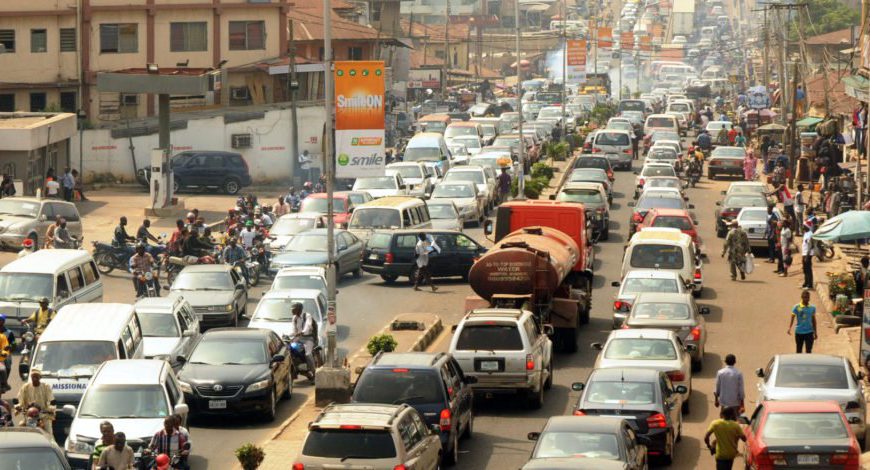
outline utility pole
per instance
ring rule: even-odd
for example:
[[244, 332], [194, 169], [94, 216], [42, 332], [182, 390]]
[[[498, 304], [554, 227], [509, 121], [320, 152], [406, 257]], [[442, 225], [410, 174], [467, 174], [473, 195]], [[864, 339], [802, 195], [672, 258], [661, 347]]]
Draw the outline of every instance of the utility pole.
[[515, 0], [516, 56], [516, 66], [518, 109], [519, 116], [518, 127], [519, 134], [518, 153], [519, 167], [517, 185], [518, 190], [517, 195], [517, 200], [525, 200], [524, 190], [525, 164], [523, 130], [522, 95], [522, 78], [521, 55], [521, 49], [520, 44], [521, 40], [520, 17], [520, 0]]
[[[291, 108], [291, 166], [290, 178], [292, 182], [297, 174], [297, 170], [299, 166], [299, 144], [298, 133], [297, 110], [297, 94], [298, 86], [295, 63], [296, 53], [296, 46], [294, 36], [294, 23], [292, 19], [289, 22], [289, 52], [288, 89]], [[291, 183], [295, 186], [297, 184]]]
[[597, 68], [598, 42], [598, 22], [596, 17], [593, 17], [594, 25], [592, 33], [592, 41], [593, 69], [593, 73], [597, 74]]
[[788, 134], [790, 139], [789, 144], [789, 160], [790, 176], [788, 179], [788, 187], [793, 187], [795, 177], [797, 170], [796, 164], [797, 158], [797, 149], [799, 145], [799, 140], [797, 134], [796, 124], [797, 116], [797, 90], [799, 73], [798, 64], [796, 61], [793, 66], [793, 71], [791, 97], [791, 103], [792, 111], [790, 121]]
[[441, 88], [442, 96], [442, 100], [447, 100], [447, 81], [448, 71], [450, 67], [449, 33], [450, 15], [450, 0], [445, 0], [446, 9], [445, 18], [444, 41], [444, 55], [443, 66], [442, 89]]
[[331, 324], [327, 329], [327, 362], [331, 368], [338, 368], [336, 328], [337, 320], [336, 298], [335, 243], [334, 202], [333, 198], [334, 192], [334, 131], [335, 127], [333, 106], [334, 94], [333, 59], [331, 25], [331, 0], [323, 0], [324, 52], [324, 98], [326, 131], [324, 138], [324, 162], [326, 182], [327, 202], [327, 253], [328, 257], [327, 268], [327, 298], [328, 310], [331, 309], [335, 312], [336, 324]]
[[763, 37], [763, 76], [765, 91], [770, 84], [769, 69], [769, 37], [768, 12], [768, 8], [765, 6], [763, 10], [764, 14]]
[[565, 142], [567, 139], [566, 111], [567, 89], [567, 57], [568, 51], [566, 27], [566, 22], [567, 8], [566, 6], [567, 0], [562, 0], [561, 4], [562, 10], [562, 25], [561, 32], [563, 45], [562, 76], [562, 85], [560, 103], [561, 101], [561, 124], [563, 128], [560, 134], [560, 142]]

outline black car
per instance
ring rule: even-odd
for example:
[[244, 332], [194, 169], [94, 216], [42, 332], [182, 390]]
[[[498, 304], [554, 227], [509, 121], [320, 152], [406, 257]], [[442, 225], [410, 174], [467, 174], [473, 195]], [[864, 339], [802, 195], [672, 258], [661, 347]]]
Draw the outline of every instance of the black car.
[[[174, 181], [174, 192], [189, 188], [204, 189], [217, 189], [232, 195], [238, 193], [242, 187], [250, 186], [252, 182], [248, 166], [241, 154], [221, 151], [189, 151], [180, 153], [172, 157], [171, 164]], [[139, 170], [137, 176], [140, 182], [147, 186], [150, 181], [150, 166]]]
[[738, 193], [729, 195], [722, 200], [715, 203], [717, 207], [714, 213], [716, 230], [717, 236], [721, 238], [726, 236], [727, 232], [727, 227], [726, 222], [737, 218], [742, 208], [749, 207], [767, 207], [770, 203], [762, 194], [754, 194]]
[[627, 205], [633, 209], [632, 213], [630, 217], [628, 239], [636, 232], [638, 225], [642, 223], [648, 211], [653, 208], [672, 209], [680, 209], [684, 210], [693, 209], [694, 205], [686, 203], [684, 199], [673, 193], [661, 191], [651, 193], [648, 191], [640, 196], [637, 202], [630, 201]]
[[273, 420], [276, 414], [277, 403], [280, 399], [289, 397], [292, 392], [292, 382], [290, 378], [291, 360], [290, 354], [281, 338], [271, 330], [250, 328], [220, 328], [207, 331], [194, 347], [189, 359], [177, 358], [184, 364], [177, 375], [192, 415], [258, 413], [268, 420]]
[[[565, 468], [639, 470], [647, 469], [647, 457], [646, 438], [637, 436], [635, 431], [626, 420], [618, 418], [587, 416], [580, 417], [568, 416], [553, 416], [547, 421], [542, 432], [532, 432], [528, 434], [528, 439], [536, 442], [529, 461], [521, 470], [544, 469], [551, 470]], [[583, 466], [577, 467], [571, 466], [561, 467], [566, 460], [581, 461]]]
[[430, 235], [441, 250], [438, 254], [430, 255], [428, 268], [432, 277], [467, 277], [469, 270], [474, 261], [486, 252], [486, 248], [468, 236], [457, 231], [419, 230], [400, 230], [402, 231], [374, 232], [363, 251], [362, 268], [366, 272], [379, 275], [387, 282], [394, 282], [399, 276], [408, 276], [411, 281], [415, 279], [417, 270], [415, 248], [420, 232]]
[[440, 435], [443, 451], [443, 460], [448, 464], [456, 464], [458, 457], [458, 439], [471, 437], [473, 426], [473, 392], [470, 385], [477, 380], [472, 377], [465, 377], [459, 365], [450, 353], [411, 352], [407, 353], [379, 353], [365, 369], [357, 380], [351, 400], [355, 403], [404, 404], [412, 406], [421, 414], [429, 426], [438, 425], [441, 431]]
[[65, 457], [62, 449], [45, 433], [41, 429], [25, 427], [1, 427], [0, 432], [0, 467], [12, 469], [46, 469], [67, 470], [71, 468]]
[[606, 368], [594, 370], [585, 383], [574, 383], [571, 388], [575, 391], [584, 391], [574, 410], [574, 416], [612, 416], [623, 417], [629, 424], [639, 437], [643, 437], [651, 457], [660, 457], [669, 465], [674, 455], [674, 447], [681, 436], [682, 424], [681, 406], [682, 394], [686, 393], [686, 387], [681, 385], [674, 387], [665, 372], [659, 370], [634, 368]]
[[745, 149], [741, 147], [720, 146], [713, 150], [707, 163], [708, 173], [708, 179], [713, 180], [718, 176], [726, 175], [731, 176], [744, 177], [744, 172], [743, 167], [745, 155]]

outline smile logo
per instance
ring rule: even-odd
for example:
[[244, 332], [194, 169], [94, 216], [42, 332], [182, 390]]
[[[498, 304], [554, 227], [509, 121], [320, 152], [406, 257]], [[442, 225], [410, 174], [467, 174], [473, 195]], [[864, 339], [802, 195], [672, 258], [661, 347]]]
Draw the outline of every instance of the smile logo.
[[347, 154], [343, 153], [342, 153], [338, 156], [337, 160], [339, 165], [344, 166], [348, 165], [350, 158]]

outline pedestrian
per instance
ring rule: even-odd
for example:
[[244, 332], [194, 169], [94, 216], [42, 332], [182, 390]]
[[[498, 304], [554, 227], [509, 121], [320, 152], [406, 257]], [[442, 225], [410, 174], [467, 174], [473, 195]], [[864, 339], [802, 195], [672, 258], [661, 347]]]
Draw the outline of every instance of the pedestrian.
[[132, 449], [126, 445], [126, 435], [122, 432], [117, 432], [114, 436], [114, 441], [113, 445], [104, 449], [96, 465], [100, 468], [111, 468], [115, 470], [132, 470], [134, 461], [134, 453]]
[[437, 288], [434, 284], [428, 267], [430, 255], [434, 252], [441, 250], [435, 250], [435, 245], [430, 241], [427, 233], [419, 233], [417, 242], [415, 248], [417, 271], [417, 275], [414, 280], [414, 291], [420, 291], [419, 286], [427, 280], [433, 292], [437, 291]]
[[737, 357], [733, 354], [727, 354], [725, 358], [725, 366], [717, 372], [714, 393], [714, 403], [716, 407], [729, 408], [733, 408], [737, 413], [741, 412], [745, 409], [744, 402], [745, 397], [744, 380], [742, 372], [735, 367]]
[[782, 260], [782, 270], [779, 274], [780, 277], [788, 277], [788, 271], [793, 262], [792, 247], [792, 243], [793, 233], [790, 228], [789, 216], [786, 216], [786, 220], [780, 223], [781, 225], [779, 241], [779, 248], [781, 252]]
[[63, 191], [63, 199], [68, 202], [72, 201], [75, 184], [75, 179], [71, 172], [71, 170], [68, 166], [64, 171], [64, 174], [61, 179], [61, 183]]
[[8, 173], [4, 173], [2, 178], [2, 182], [0, 182], [0, 196], [5, 197], [10, 197], [15, 195], [16, 191], [14, 183], [12, 178]]
[[802, 256], [802, 266], [804, 278], [802, 288], [806, 289], [810, 289], [814, 288], [814, 283], [812, 267], [812, 259], [815, 254], [815, 247], [812, 239], [814, 228], [813, 224], [809, 219], [803, 223], [804, 231], [802, 238], [801, 254]]
[[50, 177], [46, 179], [45, 185], [45, 189], [44, 193], [46, 197], [53, 198], [58, 198], [60, 191], [60, 184], [54, 177]]
[[[10, 329], [8, 329], [5, 325], [7, 317], [3, 314], [0, 314], [0, 335], [5, 335], [8, 345], [15, 345], [16, 339], [14, 332]], [[12, 370], [12, 354], [10, 353], [5, 357], [4, 363], [7, 373]]]
[[795, 228], [798, 232], [800, 236], [802, 222], [805, 214], [807, 205], [805, 201], [803, 192], [804, 188], [803, 184], [798, 184], [796, 192], [794, 196], [794, 222], [800, 222]]
[[290, 213], [290, 206], [285, 201], [285, 196], [279, 196], [276, 203], [272, 207], [272, 211], [276, 218], [276, 219], [286, 214]]
[[805, 345], [806, 353], [812, 353], [813, 343], [818, 340], [817, 331], [817, 324], [815, 316], [816, 307], [810, 304], [810, 293], [808, 289], [801, 292], [801, 302], [793, 307], [787, 331], [787, 335], [791, 335], [792, 326], [794, 326], [796, 349], [796, 353], [802, 353]]
[[313, 158], [309, 154], [309, 150], [303, 150], [303, 152], [298, 156], [298, 160], [301, 171], [305, 182], [310, 181], [311, 179], [311, 166]]
[[774, 206], [767, 206], [767, 212], [764, 236], [768, 246], [768, 263], [774, 263], [776, 260], [775, 250], [776, 234], [776, 225], [779, 221], [779, 217], [775, 210]]
[[744, 158], [743, 166], [744, 174], [744, 179], [747, 181], [753, 181], [755, 178], [757, 163], [757, 159], [752, 148], [748, 149]]
[[727, 252], [730, 271], [731, 281], [736, 280], [737, 272], [739, 271], [741, 280], [745, 280], [745, 274], [744, 269], [746, 261], [746, 256], [750, 251], [749, 241], [745, 231], [740, 227], [736, 219], [730, 222], [730, 229], [726, 237], [721, 256], [724, 257]]
[[727, 139], [730, 145], [733, 146], [735, 145], [738, 132], [733, 124], [730, 126], [730, 130], [727, 133]]
[[[720, 418], [715, 420], [710, 424], [704, 437], [704, 442], [716, 461], [716, 470], [730, 470], [733, 466], [733, 462], [739, 454], [738, 449], [739, 440], [746, 442], [746, 438], [743, 432], [740, 424], [736, 422], [737, 414], [733, 408], [727, 408], [723, 407], [720, 413]], [[715, 449], [710, 441], [710, 435], [715, 436]]]
[[743, 134], [742, 132], [738, 131], [734, 141], [734, 144], [739, 147], [746, 147], [746, 138]]
[[763, 163], [763, 168], [766, 173], [767, 166], [769, 149], [771, 148], [772, 142], [769, 135], [765, 135], [762, 137], [762, 141], [760, 145], [761, 156]]
[[76, 195], [77, 195], [78, 200], [83, 201], [88, 201], [83, 192], [83, 180], [79, 177], [79, 173], [77, 170], [73, 169], [71, 173], [74, 179], [74, 200]]
[[511, 177], [508, 173], [506, 168], [503, 167], [501, 173], [498, 178], [499, 195], [499, 199], [500, 203], [508, 201], [510, 199], [511, 191], [511, 184], [512, 182]]

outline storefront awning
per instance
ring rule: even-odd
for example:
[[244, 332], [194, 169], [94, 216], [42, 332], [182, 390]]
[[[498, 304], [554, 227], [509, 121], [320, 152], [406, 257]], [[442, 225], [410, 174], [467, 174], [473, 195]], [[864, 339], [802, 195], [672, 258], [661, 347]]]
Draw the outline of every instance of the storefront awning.
[[802, 127], [806, 128], [811, 127], [823, 121], [823, 119], [815, 117], [806, 117], [796, 122], [796, 127]]
[[843, 81], [846, 95], [853, 97], [861, 101], [870, 101], [870, 80], [860, 75], [852, 75], [843, 78]]

